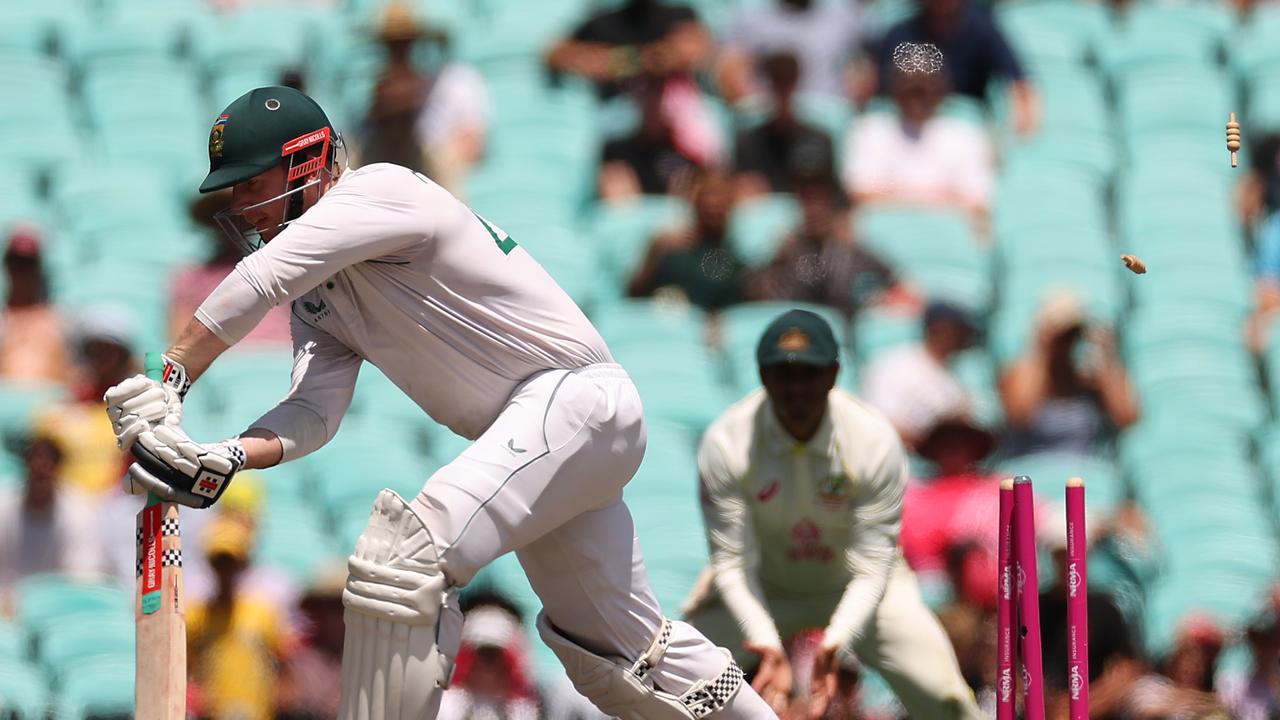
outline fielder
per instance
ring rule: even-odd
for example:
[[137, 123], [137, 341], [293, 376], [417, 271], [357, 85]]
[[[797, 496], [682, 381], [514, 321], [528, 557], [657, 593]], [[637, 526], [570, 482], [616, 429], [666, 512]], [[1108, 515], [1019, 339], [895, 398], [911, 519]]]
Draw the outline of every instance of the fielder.
[[698, 456], [702, 506], [715, 582], [699, 597], [691, 598], [690, 622], [717, 643], [734, 649], [744, 666], [754, 653], [759, 663], [753, 685], [776, 710], [787, 706], [792, 689], [791, 669], [782, 640], [810, 628], [826, 628], [813, 667], [811, 717], [821, 717], [835, 692], [835, 665], [848, 653], [882, 675], [913, 719], [981, 718], [943, 629], [921, 599], [915, 578], [903, 560], [897, 542], [907, 471], [901, 440], [886, 419], [834, 385], [839, 366], [837, 345], [829, 325], [814, 313], [795, 309], [773, 320], [758, 343], [757, 356], [763, 386], [728, 409], [705, 433]]
[[[514, 550], [544, 606], [536, 624], [578, 690], [604, 712], [624, 719], [774, 718], [730, 657], [687, 624], [666, 620], [650, 588], [622, 490], [640, 463], [647, 439], [637, 391], [584, 314], [515, 240], [424, 176], [386, 163], [343, 172], [335, 159], [339, 140], [322, 109], [311, 98], [284, 87], [254, 89], [232, 103], [214, 123], [209, 140], [210, 171], [199, 190], [233, 189], [231, 206], [218, 220], [250, 252], [201, 305], [166, 357], [163, 382], [136, 375], [108, 391], [105, 399], [119, 440], [138, 459], [128, 473], [131, 487], [200, 509], [215, 503], [240, 469], [265, 468], [312, 453], [333, 437], [350, 402], [361, 362], [374, 363], [431, 417], [475, 443], [432, 477], [418, 496], [409, 500], [382, 491], [348, 565], [341, 715], [344, 720], [415, 720], [435, 716], [459, 644], [462, 619], [455, 597], [483, 565]], [[182, 396], [219, 355], [247, 334], [271, 307], [290, 302], [295, 359], [290, 393], [241, 435], [216, 443], [196, 442], [180, 427]]]

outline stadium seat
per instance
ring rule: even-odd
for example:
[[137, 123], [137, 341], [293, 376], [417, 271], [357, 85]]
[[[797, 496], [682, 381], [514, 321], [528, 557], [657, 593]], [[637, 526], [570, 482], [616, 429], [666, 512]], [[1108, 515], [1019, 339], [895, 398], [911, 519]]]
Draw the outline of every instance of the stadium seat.
[[1188, 5], [1181, 8], [1163, 8], [1136, 6], [1123, 21], [1113, 26], [1108, 36], [1103, 38], [1099, 47], [1099, 65], [1106, 74], [1114, 80], [1126, 81], [1136, 74], [1153, 69], [1176, 71], [1209, 67], [1217, 62], [1224, 28], [1217, 24], [1217, 18], [1194, 18], [1200, 7], [1210, 14], [1216, 14], [1212, 6], [1204, 4]]
[[128, 591], [116, 586], [83, 582], [58, 574], [41, 574], [27, 577], [17, 583], [14, 589], [17, 609], [16, 619], [28, 632], [38, 635], [51, 625], [61, 622], [72, 614], [89, 615], [95, 614], [100, 617], [125, 616], [131, 612], [132, 599]]
[[18, 720], [45, 720], [51, 700], [47, 680], [37, 666], [15, 658], [0, 658], [0, 713]]
[[734, 206], [730, 214], [728, 233], [734, 248], [740, 258], [749, 266], [763, 265], [770, 261], [787, 236], [797, 227], [800, 217], [800, 209], [793, 195], [774, 194], [747, 200]]
[[664, 196], [644, 196], [617, 203], [601, 203], [588, 213], [585, 223], [584, 242], [590, 242], [597, 245], [604, 266], [612, 282], [622, 290], [626, 281], [642, 259], [653, 236], [657, 233], [677, 227], [688, 219], [691, 211], [685, 202], [676, 198]]
[[1024, 58], [1034, 67], [1047, 63], [1058, 63], [1082, 66], [1094, 56], [1096, 46], [1106, 34], [1109, 28], [1105, 10], [1100, 6], [1069, 2], [1039, 2], [1002, 5], [997, 7], [997, 19], [1020, 58]]
[[58, 717], [68, 720], [87, 720], [95, 716], [130, 715], [134, 709], [134, 664], [126, 660], [118, 662], [102, 662], [95, 658], [89, 658], [68, 668], [61, 683], [54, 710]]
[[1104, 513], [1114, 508], [1129, 495], [1129, 491], [1121, 475], [1109, 461], [1097, 456], [1083, 456], [1078, 454], [1045, 452], [1002, 460], [998, 472], [1003, 476], [1027, 475], [1032, 479], [1037, 495], [1059, 506], [1065, 502], [1065, 482], [1070, 477], [1084, 478], [1089, 509]]
[[[28, 639], [20, 627], [9, 620], [0, 620], [0, 668], [7, 662], [15, 660], [21, 660], [27, 657], [30, 649]], [[0, 692], [0, 697], [3, 697], [3, 692]]]
[[135, 652], [135, 627], [128, 614], [121, 614], [115, 622], [104, 617], [100, 621], [76, 626], [64, 625], [48, 625], [39, 641], [38, 658], [56, 684], [64, 679], [68, 670], [88, 660], [95, 659], [103, 663], [131, 663]]
[[[1212, 68], [1181, 67], [1174, 69], [1132, 73], [1123, 80], [1117, 91], [1122, 133], [1126, 138], [1136, 138], [1147, 132], [1168, 129], [1180, 129], [1205, 132], [1220, 132], [1228, 114], [1235, 107], [1230, 85]], [[1177, 45], [1165, 39], [1162, 44], [1173, 48]]]
[[966, 217], [955, 213], [887, 208], [870, 208], [859, 212], [854, 219], [856, 236], [870, 250], [894, 267], [899, 275], [918, 288], [930, 299], [947, 299], [981, 313], [989, 308], [992, 298], [989, 250], [981, 245]]

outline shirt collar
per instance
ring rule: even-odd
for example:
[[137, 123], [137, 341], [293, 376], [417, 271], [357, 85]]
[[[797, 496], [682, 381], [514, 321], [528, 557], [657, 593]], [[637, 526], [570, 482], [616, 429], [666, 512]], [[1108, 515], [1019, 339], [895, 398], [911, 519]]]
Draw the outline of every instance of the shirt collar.
[[834, 431], [830, 399], [828, 401], [826, 411], [815, 435], [806, 443], [799, 442], [785, 430], [774, 413], [771, 402], [766, 395], [762, 415], [762, 439], [771, 451], [780, 452], [789, 452], [802, 449], [817, 455], [827, 455], [830, 447]]

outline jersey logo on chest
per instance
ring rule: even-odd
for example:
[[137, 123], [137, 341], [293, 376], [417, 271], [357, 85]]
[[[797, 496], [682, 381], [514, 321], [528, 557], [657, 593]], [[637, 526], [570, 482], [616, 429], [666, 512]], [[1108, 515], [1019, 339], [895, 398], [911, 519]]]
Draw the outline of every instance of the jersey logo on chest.
[[832, 509], [842, 509], [848, 505], [850, 498], [850, 491], [851, 482], [846, 475], [834, 473], [819, 482], [817, 489], [817, 499], [822, 506]]
[[761, 503], [767, 503], [777, 495], [780, 490], [780, 481], [775, 478], [767, 485], [756, 493], [756, 499]]

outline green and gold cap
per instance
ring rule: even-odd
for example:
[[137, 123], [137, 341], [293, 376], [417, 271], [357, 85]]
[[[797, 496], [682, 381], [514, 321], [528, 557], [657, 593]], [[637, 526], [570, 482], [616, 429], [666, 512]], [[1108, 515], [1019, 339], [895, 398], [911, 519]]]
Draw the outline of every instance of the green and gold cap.
[[232, 186], [270, 169], [298, 150], [321, 142], [332, 143], [334, 131], [325, 113], [313, 99], [297, 90], [279, 85], [254, 89], [232, 102], [213, 123], [209, 138], [210, 172], [200, 185], [199, 192], [206, 193]]
[[787, 312], [775, 319], [765, 330], [757, 348], [757, 360], [760, 367], [789, 363], [826, 367], [834, 365], [838, 362], [838, 346], [830, 326], [822, 317], [809, 311], [797, 309]]

